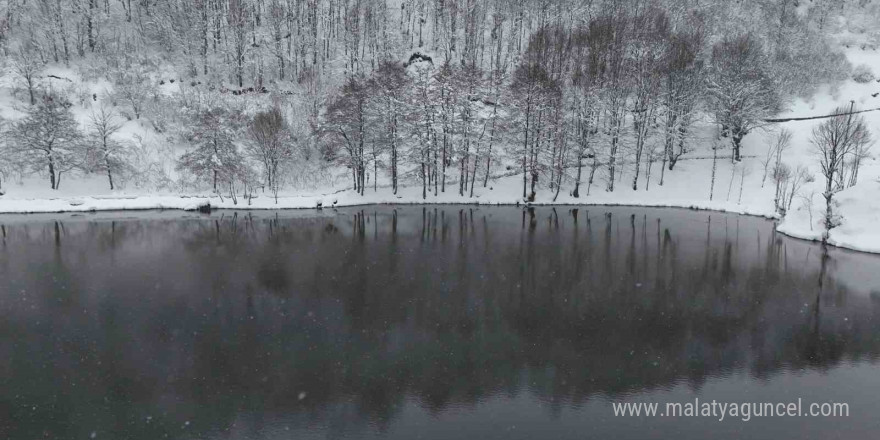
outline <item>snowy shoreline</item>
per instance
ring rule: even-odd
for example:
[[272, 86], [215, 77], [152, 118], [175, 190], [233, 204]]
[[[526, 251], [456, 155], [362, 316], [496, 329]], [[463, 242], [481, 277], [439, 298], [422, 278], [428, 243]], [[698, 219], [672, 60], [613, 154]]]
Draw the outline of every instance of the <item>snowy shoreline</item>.
[[[201, 195], [157, 196], [101, 196], [46, 199], [0, 199], [0, 215], [18, 215], [111, 212], [179, 210], [177, 211], [196, 211], [210, 203], [211, 210], [266, 211], [311, 210], [322, 208], [336, 208], [380, 205], [385, 206], [426, 206], [453, 205], [489, 207], [493, 206], [578, 207], [616, 207], [680, 209], [717, 212], [758, 217], [776, 221], [776, 231], [788, 237], [800, 240], [819, 242], [823, 231], [804, 229], [791, 222], [786, 222], [776, 214], [765, 209], [732, 204], [728, 202], [669, 200], [650, 201], [646, 200], [613, 201], [609, 200], [565, 197], [557, 201], [538, 201], [528, 204], [517, 198], [495, 198], [489, 201], [465, 198], [448, 194], [444, 197], [415, 198], [376, 193], [361, 196], [351, 191], [318, 195], [296, 196], [279, 196], [278, 203], [272, 197], [264, 196], [254, 198], [249, 205], [246, 200], [239, 199], [237, 204], [227, 197]], [[880, 254], [880, 246], [866, 246], [858, 240], [836, 237], [833, 233], [827, 244], [834, 247], [864, 253]]]
[[205, 195], [94, 197], [61, 198], [53, 199], [0, 199], [0, 214], [41, 214], [116, 211], [172, 210], [195, 211], [210, 204], [210, 210], [268, 211], [277, 210], [300, 210], [381, 205], [430, 205], [517, 206], [555, 207], [560, 206], [602, 206], [664, 208], [711, 211], [760, 217], [775, 220], [779, 219], [779, 215], [759, 209], [749, 209], [742, 206], [734, 207], [725, 202], [663, 201], [631, 201], [615, 202], [606, 200], [570, 199], [555, 201], [538, 201], [526, 203], [519, 199], [483, 201], [478, 199], [449, 197], [424, 199], [373, 197], [367, 196], [330, 200], [342, 192], [325, 196], [280, 196], [276, 204], [274, 198], [265, 196], [253, 199], [250, 204], [245, 200], [239, 199], [237, 204], [227, 197], [222, 198]]

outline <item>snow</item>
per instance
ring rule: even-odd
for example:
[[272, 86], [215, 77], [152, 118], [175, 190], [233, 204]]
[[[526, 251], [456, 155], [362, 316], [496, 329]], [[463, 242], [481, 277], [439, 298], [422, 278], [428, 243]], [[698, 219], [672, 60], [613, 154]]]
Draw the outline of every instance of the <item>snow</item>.
[[[835, 246], [865, 252], [880, 253], [880, 230], [877, 226], [880, 222], [880, 200], [870, 196], [876, 194], [878, 182], [870, 182], [863, 185], [858, 185], [835, 195], [837, 203], [836, 209], [843, 214], [842, 224], [830, 232], [828, 243]], [[789, 214], [777, 228], [780, 232], [793, 237], [817, 241], [821, 239], [824, 231], [819, 221], [821, 214], [814, 213], [812, 228], [806, 211], [800, 211]], [[870, 189], [865, 188], [870, 185], [875, 187]]]
[[[253, 200], [222, 198], [208, 191], [185, 190], [183, 186], [171, 188], [150, 184], [140, 188], [130, 183], [125, 188], [109, 191], [105, 176], [65, 176], [58, 191], [51, 190], [45, 177], [35, 175], [3, 181], [0, 199], [0, 213], [39, 213], [166, 209], [192, 210], [207, 204], [219, 209], [258, 210], [330, 207], [375, 204], [523, 204], [521, 175], [509, 175], [517, 169], [495, 169], [505, 176], [491, 179], [485, 189], [479, 181], [472, 197], [458, 195], [458, 186], [451, 176], [458, 171], [451, 169], [446, 191], [435, 196], [432, 191], [423, 199], [421, 186], [413, 183], [402, 186], [398, 194], [393, 194], [382, 177], [377, 192], [369, 181], [363, 197], [349, 189], [350, 177], [345, 169], [335, 169], [333, 175], [310, 188], [289, 188], [281, 192], [277, 201], [269, 192], [261, 192]], [[651, 175], [650, 190], [646, 191], [644, 175], [639, 179], [639, 190], [633, 190], [631, 165], [626, 165], [614, 192], [606, 192], [604, 178], [598, 173], [588, 195], [585, 181], [578, 199], [570, 195], [571, 187], [567, 184], [556, 199], [543, 181], [534, 205], [620, 205], [704, 209], [777, 218], [773, 205], [774, 189], [770, 178], [762, 185], [763, 167], [761, 160], [767, 152], [768, 131], [756, 130], [744, 139], [743, 163], [735, 165], [726, 157], [719, 158], [713, 196], [710, 200], [712, 134], [710, 124], [703, 120], [703, 127], [692, 143], [698, 148], [681, 159], [673, 171], [665, 171], [664, 186], [659, 185], [661, 163], [656, 163]], [[830, 232], [828, 244], [860, 251], [880, 253], [880, 228], [875, 228], [880, 214], [879, 182], [880, 163], [872, 156], [862, 167], [858, 185], [836, 195], [836, 211], [842, 215], [842, 224]], [[816, 181], [805, 186], [802, 194], [814, 193], [812, 214], [804, 202], [796, 199], [791, 210], [778, 224], [779, 231], [790, 236], [810, 240], [820, 239], [824, 230], [820, 222], [825, 206], [821, 194], [822, 184], [810, 142], [810, 131], [822, 120], [808, 120], [774, 124], [793, 131], [792, 147], [782, 160], [791, 167], [808, 166]], [[834, 109], [854, 102], [859, 109], [880, 108], [879, 82], [860, 84], [850, 80], [839, 85], [826, 87], [808, 99], [798, 99], [778, 118], [815, 116], [833, 113]], [[71, 98], [76, 119], [85, 126], [91, 113], [93, 95], [102, 100], [112, 91], [112, 85], [106, 78], [86, 79], [73, 68], [49, 65], [43, 78], [53, 89], [65, 91]], [[175, 176], [174, 161], [184, 150], [154, 128], [148, 120], [127, 120], [117, 136], [122, 140], [140, 140], [153, 146], [152, 159], [170, 178]], [[860, 39], [870, 38], [846, 32], [840, 35], [839, 41], [852, 65], [865, 64], [880, 76], [880, 53], [873, 44], [859, 44]], [[21, 117], [21, 87], [16, 92], [9, 72], [0, 77], [0, 117], [11, 121]], [[172, 84], [166, 76], [165, 83], [156, 86], [160, 94], [171, 97], [186, 88], [179, 80]], [[880, 138], [880, 111], [863, 114], [875, 137]], [[740, 195], [740, 178], [744, 167], [746, 172]], [[880, 154], [880, 146], [872, 154]]]
[[[842, 216], [842, 224], [830, 231], [828, 243], [835, 246], [865, 252], [880, 253], [880, 231], [877, 227], [880, 211], [880, 201], [877, 196], [880, 189], [880, 164], [876, 159], [880, 151], [876, 144], [871, 152], [873, 156], [861, 167], [858, 184], [835, 195], [835, 212]], [[777, 226], [777, 230], [789, 236], [809, 240], [821, 240], [824, 228], [821, 222], [825, 208], [824, 200], [821, 194], [823, 190], [818, 168], [812, 155], [809, 140], [811, 129], [821, 121], [798, 121], [782, 124], [794, 132], [792, 155], [784, 160], [792, 164], [802, 163], [811, 167], [811, 171], [817, 178], [815, 182], [805, 187], [805, 194], [815, 191], [812, 219], [806, 205], [795, 202], [793, 208]], [[859, 109], [871, 109], [880, 107], [880, 97], [870, 96], [880, 91], [880, 84], [875, 81], [865, 84], [848, 81], [837, 90], [826, 90], [807, 101], [796, 102], [788, 114], [779, 117], [789, 117], [828, 114], [837, 106], [848, 107], [851, 101]], [[845, 53], [852, 65], [867, 64], [876, 75], [880, 74], [880, 52], [867, 46], [864, 50], [859, 44], [851, 44]], [[880, 112], [862, 113], [875, 139], [880, 139]], [[853, 38], [848, 36], [846, 41], [851, 42]]]
[[[421, 185], [402, 186], [395, 196], [388, 187], [380, 186], [377, 191], [369, 187], [362, 196], [350, 190], [335, 190], [327, 189], [297, 194], [292, 192], [280, 193], [277, 203], [271, 194], [263, 192], [249, 202], [239, 196], [237, 202], [225, 196], [221, 198], [212, 194], [151, 194], [134, 191], [110, 191], [99, 186], [107, 184], [100, 178], [64, 182], [59, 191], [34, 186], [45, 182], [35, 182], [30, 179], [23, 185], [12, 184], [7, 195], [0, 198], [0, 213], [88, 212], [93, 211], [167, 209], [193, 210], [207, 203], [216, 209], [288, 209], [317, 208], [319, 203], [325, 208], [377, 204], [444, 204], [523, 205], [522, 190], [522, 175], [490, 180], [488, 187], [476, 186], [473, 198], [458, 195], [458, 183], [448, 180], [446, 191], [434, 196], [432, 192], [423, 200]], [[772, 189], [768, 186], [762, 189], [759, 180], [747, 180], [742, 203], [737, 203], [739, 175], [737, 170], [730, 200], [726, 199], [730, 175], [733, 168], [729, 162], [720, 165], [715, 200], [708, 199], [708, 184], [710, 177], [704, 173], [706, 167], [682, 160], [672, 173], [667, 172], [665, 185], [661, 187], [653, 183], [649, 192], [642, 189], [635, 191], [624, 185], [612, 192], [605, 192], [603, 182], [595, 182], [588, 197], [583, 186], [581, 198], [574, 198], [567, 192], [561, 192], [556, 201], [552, 200], [553, 194], [547, 188], [539, 190], [534, 205], [617, 205], [684, 208], [721, 211], [775, 218], [772, 202]], [[695, 189], [705, 190], [702, 196], [694, 195]], [[756, 162], [756, 159], [746, 159], [745, 163]]]

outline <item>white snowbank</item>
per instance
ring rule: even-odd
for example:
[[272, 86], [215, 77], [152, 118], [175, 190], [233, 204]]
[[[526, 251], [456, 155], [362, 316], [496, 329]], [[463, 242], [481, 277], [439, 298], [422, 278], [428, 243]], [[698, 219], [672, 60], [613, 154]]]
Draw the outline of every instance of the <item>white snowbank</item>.
[[[490, 181], [488, 187], [476, 186], [473, 198], [459, 195], [457, 183], [448, 181], [446, 191], [435, 196], [431, 191], [423, 200], [421, 186], [402, 187], [396, 196], [388, 187], [368, 188], [363, 197], [351, 190], [339, 191], [325, 190], [303, 195], [281, 194], [276, 202], [270, 194], [265, 193], [249, 201], [239, 197], [237, 203], [228, 197], [221, 198], [215, 195], [153, 195], [104, 190], [101, 195], [87, 196], [89, 190], [96, 191], [92, 184], [55, 191], [47, 189], [34, 189], [35, 182], [30, 182], [23, 188], [12, 187], [9, 194], [0, 198], [0, 213], [37, 213], [124, 210], [170, 209], [193, 210], [208, 203], [215, 209], [263, 210], [272, 209], [316, 209], [320, 203], [323, 208], [376, 204], [444, 204], [523, 205], [521, 176], [512, 176]], [[709, 176], [704, 176], [703, 182], [697, 182], [694, 169], [689, 173], [686, 167], [707, 168], [683, 161], [673, 173], [667, 172], [665, 185], [661, 187], [653, 183], [650, 191], [640, 190], [634, 191], [623, 184], [613, 192], [605, 192], [603, 182], [593, 183], [590, 195], [586, 195], [586, 186], [581, 189], [582, 197], [576, 198], [562, 191], [554, 202], [553, 193], [546, 189], [539, 190], [534, 205], [587, 205], [669, 207], [721, 211], [775, 218], [771, 203], [767, 197], [743, 197], [744, 203], [738, 203], [738, 179], [732, 189], [729, 201], [726, 197], [729, 187], [722, 172], [726, 167], [728, 180], [733, 167], [728, 163], [720, 164], [714, 200], [709, 200], [708, 194]], [[758, 181], [747, 181], [743, 192], [769, 192], [769, 187], [760, 189]], [[697, 186], [707, 193], [702, 197], [694, 197], [693, 193]]]
[[[835, 195], [837, 203], [836, 210], [842, 214], [842, 224], [830, 231], [828, 243], [835, 246], [865, 252], [880, 253], [880, 200], [876, 197], [880, 184], [872, 181], [855, 186]], [[812, 225], [806, 212], [800, 211], [789, 215], [776, 227], [780, 232], [793, 237], [817, 241], [822, 239], [823, 227], [821, 223], [822, 213], [814, 213]]]
[[[860, 171], [858, 184], [835, 195], [835, 213], [842, 217], [842, 225], [830, 231], [828, 243], [835, 246], [865, 252], [880, 253], [880, 230], [877, 226], [880, 219], [880, 183], [880, 162], [876, 159], [880, 152], [880, 144], [876, 144], [871, 151], [872, 157], [866, 160]], [[812, 215], [805, 203], [796, 201], [792, 209], [777, 227], [779, 231], [792, 237], [820, 241], [824, 230], [821, 223], [825, 209], [825, 202], [821, 194], [824, 186], [810, 142], [811, 130], [823, 120], [791, 122], [783, 125], [794, 132], [793, 148], [784, 160], [793, 166], [799, 164], [808, 165], [816, 178], [815, 182], [803, 188], [805, 196], [815, 191]], [[849, 80], [837, 90], [817, 94], [809, 102], [801, 101], [796, 103], [784, 117], [829, 114], [836, 106], [849, 107], [851, 100], [860, 109], [880, 108], [880, 83], [859, 84]], [[854, 45], [845, 52], [852, 65], [867, 64], [876, 73], [880, 72], [880, 51]], [[880, 139], [880, 111], [862, 113], [875, 139]]]

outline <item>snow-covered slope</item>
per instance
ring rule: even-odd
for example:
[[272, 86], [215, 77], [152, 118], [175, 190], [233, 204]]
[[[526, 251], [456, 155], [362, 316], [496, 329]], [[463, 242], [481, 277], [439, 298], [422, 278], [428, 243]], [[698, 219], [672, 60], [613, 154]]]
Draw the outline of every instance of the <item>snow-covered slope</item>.
[[[834, 245], [867, 252], [880, 252], [880, 232], [874, 227], [880, 213], [880, 181], [880, 163], [877, 159], [880, 149], [876, 144], [859, 172], [859, 180], [856, 185], [835, 195], [837, 213], [842, 216], [842, 225], [830, 231], [828, 242]], [[824, 189], [814, 151], [810, 139], [812, 130], [821, 120], [787, 122], [781, 125], [793, 131], [793, 147], [784, 160], [792, 165], [801, 164], [809, 166], [817, 181], [806, 185], [802, 193], [808, 197], [813, 194], [812, 214], [806, 201], [795, 202], [793, 208], [778, 225], [778, 230], [788, 235], [805, 239], [820, 240], [824, 229], [821, 221], [826, 207], [821, 193]], [[850, 80], [835, 90], [827, 89], [807, 101], [798, 101], [792, 106], [791, 110], [780, 117], [799, 117], [832, 113], [837, 106], [848, 107], [853, 102], [856, 108], [864, 110], [880, 108], [880, 84], [876, 80], [862, 85]], [[875, 74], [880, 73], [880, 51], [869, 46], [852, 45], [845, 52], [852, 65], [867, 64]], [[862, 114], [875, 139], [880, 135], [880, 111], [870, 111]]]
[[[807, 120], [768, 125], [765, 130], [756, 130], [744, 139], [744, 161], [736, 165], [729, 160], [729, 150], [722, 151], [713, 181], [711, 161], [714, 127], [704, 120], [693, 143], [696, 149], [683, 157], [674, 170], [665, 172], [663, 186], [659, 184], [661, 172], [659, 163], [655, 164], [649, 184], [642, 176], [638, 190], [631, 189], [632, 171], [626, 164], [614, 192], [606, 192], [604, 179], [598, 175], [588, 194], [585, 182], [579, 198], [572, 197], [568, 185], [557, 195], [543, 184], [538, 192], [535, 204], [578, 204], [662, 206], [718, 210], [771, 217], [775, 217], [773, 185], [762, 162], [773, 130], [783, 127], [793, 131], [792, 147], [782, 160], [791, 167], [806, 166], [817, 180], [805, 186], [800, 194], [812, 197], [812, 204], [798, 197], [779, 226], [779, 230], [791, 236], [809, 239], [820, 239], [823, 228], [820, 222], [824, 205], [818, 169], [810, 141], [811, 131], [822, 120]], [[194, 191], [181, 186], [159, 185], [154, 182], [131, 182], [121, 189], [110, 191], [103, 176], [91, 175], [67, 177], [58, 191], [50, 190], [44, 177], [28, 176], [3, 182], [0, 212], [18, 213], [135, 209], [191, 209], [209, 202], [213, 207], [236, 209], [270, 209], [307, 208], [380, 203], [455, 203], [510, 204], [523, 203], [522, 175], [509, 175], [517, 169], [513, 164], [511, 172], [498, 165], [495, 173], [505, 176], [490, 180], [487, 186], [476, 185], [473, 196], [459, 196], [457, 183], [450, 181], [445, 192], [434, 195], [433, 187], [423, 199], [422, 187], [411, 182], [394, 195], [381, 177], [376, 191], [371, 181], [364, 196], [349, 190], [350, 178], [345, 169], [332, 170], [308, 189], [290, 188], [282, 191], [277, 201], [267, 191], [251, 200], [221, 198], [207, 191]], [[875, 158], [880, 150], [863, 164], [858, 185], [836, 195], [843, 224], [831, 232], [829, 242], [835, 245], [865, 251], [880, 252], [880, 234], [872, 226], [879, 212], [880, 164]], [[849, 80], [844, 83], [824, 88], [810, 98], [797, 100], [779, 118], [796, 118], [831, 114], [837, 106], [849, 106], [852, 101], [858, 109], [880, 108], [880, 82], [859, 83]], [[92, 101], [111, 95], [112, 85], [104, 79], [85, 80], [74, 69], [52, 66], [45, 73], [46, 86], [63, 91], [71, 97], [77, 119], [85, 126], [91, 111]], [[153, 122], [142, 118], [127, 121], [119, 135], [121, 139], [146, 145], [149, 163], [173, 177], [175, 158], [183, 149], [157, 130]], [[863, 35], [841, 34], [839, 41], [852, 65], [867, 64], [875, 74], [880, 74], [880, 51]], [[22, 116], [15, 104], [22, 96], [12, 97], [11, 76], [8, 71], [0, 80], [0, 117], [12, 121]], [[186, 85], [153, 79], [158, 83], [156, 92], [165, 96], [179, 94]], [[863, 113], [874, 136], [880, 136], [880, 111]]]

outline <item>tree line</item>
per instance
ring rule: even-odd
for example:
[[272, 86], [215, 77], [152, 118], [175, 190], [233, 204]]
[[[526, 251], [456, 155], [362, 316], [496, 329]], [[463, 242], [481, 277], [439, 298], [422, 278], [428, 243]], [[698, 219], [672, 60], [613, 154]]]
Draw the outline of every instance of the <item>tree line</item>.
[[[422, 196], [445, 191], [447, 183], [454, 182], [459, 195], [473, 195], [474, 185], [487, 186], [490, 178], [506, 171], [522, 173], [522, 198], [533, 201], [539, 184], [552, 190], [554, 201], [564, 187], [578, 198], [584, 185], [588, 194], [596, 178], [603, 180], [606, 191], [614, 191], [625, 175], [632, 190], [649, 189], [652, 177], [663, 186], [665, 173], [700, 142], [695, 124], [716, 126], [717, 137], [724, 138], [732, 161], [742, 161], [742, 139], [784, 108], [795, 84], [809, 84], [792, 76], [792, 65], [780, 60], [792, 56], [794, 44], [777, 35], [772, 43], [753, 33], [713, 30], [712, 19], [699, 13], [676, 14], [655, 2], [605, 3], [586, 20], [577, 22], [550, 15], [525, 39], [520, 54], [505, 61], [502, 50], [489, 46], [486, 55], [439, 63], [416, 52], [407, 63], [384, 62], [368, 74], [351, 74], [327, 106], [322, 134], [330, 139], [324, 154], [350, 168], [353, 187], [363, 194], [367, 174], [388, 173], [394, 192], [401, 177], [413, 179], [422, 186]], [[492, 164], [506, 164], [506, 170], [493, 169]]]
[[[791, 1], [523, 0], [404, 0], [398, 3], [364, 0], [39, 0], [32, 2], [7, 0], [0, 29], [0, 47], [7, 55], [24, 96], [26, 118], [10, 124], [4, 158], [16, 168], [47, 172], [52, 189], [72, 170], [105, 173], [111, 189], [139, 171], [131, 143], [119, 140], [124, 121], [145, 118], [156, 132], [187, 147], [174, 163], [178, 177], [234, 199], [250, 197], [259, 189], [276, 194], [303, 175], [302, 162], [324, 169], [338, 164], [347, 170], [352, 188], [362, 194], [386, 183], [395, 194], [402, 184], [419, 184], [423, 196], [451, 191], [467, 197], [499, 175], [522, 174], [522, 198], [533, 201], [538, 188], [548, 188], [556, 199], [563, 189], [578, 198], [600, 181], [608, 192], [624, 184], [636, 191], [664, 184], [665, 173], [702, 142], [699, 127], [711, 126], [733, 162], [743, 159], [742, 140], [799, 93], [808, 93], [820, 84], [840, 79], [848, 73], [846, 61], [825, 42], [828, 15], [847, 5], [819, 0], [803, 6]], [[51, 63], [73, 65], [88, 72], [90, 63], [114, 84], [107, 96], [78, 96], [79, 104], [91, 110], [84, 131], [70, 112], [75, 100], [45, 83], [44, 67]], [[161, 93], [166, 81], [177, 83], [178, 93]], [[258, 102], [229, 91], [254, 90]]]

